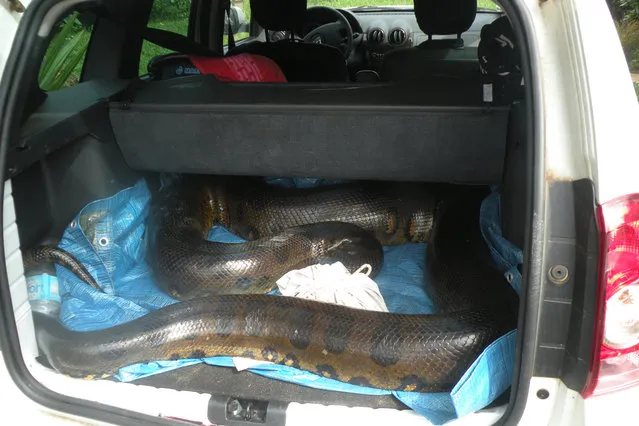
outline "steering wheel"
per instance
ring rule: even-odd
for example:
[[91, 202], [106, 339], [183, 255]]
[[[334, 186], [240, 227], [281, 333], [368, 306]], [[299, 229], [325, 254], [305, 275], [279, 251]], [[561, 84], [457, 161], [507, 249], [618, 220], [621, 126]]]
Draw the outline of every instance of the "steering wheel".
[[316, 6], [308, 9], [308, 11], [320, 9], [323, 15], [329, 14], [334, 16], [335, 20], [326, 24], [321, 25], [314, 29], [304, 36], [303, 41], [307, 43], [326, 44], [337, 48], [344, 56], [346, 60], [350, 57], [353, 47], [353, 33], [351, 25], [344, 15], [337, 10], [332, 8], [321, 6]]

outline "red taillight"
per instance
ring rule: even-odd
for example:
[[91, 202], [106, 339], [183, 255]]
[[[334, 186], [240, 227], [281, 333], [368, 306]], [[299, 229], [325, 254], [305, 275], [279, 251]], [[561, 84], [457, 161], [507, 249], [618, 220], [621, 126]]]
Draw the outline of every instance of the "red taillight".
[[584, 397], [610, 392], [639, 384], [639, 193], [603, 204], [599, 209], [598, 214], [600, 230], [600, 285], [597, 296], [596, 321], [591, 371], [586, 385], [582, 393]]

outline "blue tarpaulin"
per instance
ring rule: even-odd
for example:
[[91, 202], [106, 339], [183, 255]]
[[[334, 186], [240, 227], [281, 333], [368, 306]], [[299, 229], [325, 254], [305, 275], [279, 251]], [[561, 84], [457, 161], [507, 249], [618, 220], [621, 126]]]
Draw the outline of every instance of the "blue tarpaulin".
[[[69, 329], [83, 331], [102, 329], [131, 321], [157, 309], [178, 302], [164, 293], [156, 286], [145, 261], [145, 220], [149, 211], [150, 193], [145, 180], [141, 180], [134, 186], [126, 189], [109, 198], [95, 201], [83, 208], [66, 229], [59, 246], [80, 259], [102, 287], [105, 293], [101, 293], [82, 282], [65, 268], [56, 267], [62, 301], [60, 320]], [[451, 393], [393, 392], [347, 384], [282, 365], [264, 364], [249, 368], [251, 372], [275, 379], [326, 390], [374, 395], [391, 394], [435, 424], [442, 424], [485, 407], [508, 388], [512, 380], [516, 334], [514, 330], [491, 344], [467, 371]], [[413, 314], [434, 314], [434, 308], [426, 293], [425, 254], [426, 244], [407, 244], [402, 246], [384, 247], [384, 266], [376, 280], [390, 312]], [[516, 263], [521, 261], [521, 252], [501, 237], [499, 210], [499, 194], [496, 190], [483, 203], [481, 213], [482, 233], [491, 246], [497, 264], [517, 291], [521, 280]], [[143, 377], [202, 362], [213, 365], [235, 367], [230, 357], [169, 361], [160, 361], [134, 365], [122, 369], [117, 376], [120, 381], [130, 382]], [[209, 240], [225, 242], [241, 242], [242, 240], [221, 227], [215, 227], [209, 234]], [[293, 186], [310, 186], [314, 181], [303, 180], [289, 183]]]

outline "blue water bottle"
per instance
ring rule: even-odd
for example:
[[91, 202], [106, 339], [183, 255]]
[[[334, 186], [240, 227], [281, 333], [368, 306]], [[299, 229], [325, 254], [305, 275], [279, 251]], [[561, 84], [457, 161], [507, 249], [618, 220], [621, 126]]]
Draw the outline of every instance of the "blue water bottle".
[[29, 271], [26, 277], [29, 302], [32, 310], [41, 313], [52, 316], [57, 317], [60, 311], [61, 302], [58, 285], [58, 279], [56, 275], [55, 268], [51, 265], [45, 265], [35, 270]]

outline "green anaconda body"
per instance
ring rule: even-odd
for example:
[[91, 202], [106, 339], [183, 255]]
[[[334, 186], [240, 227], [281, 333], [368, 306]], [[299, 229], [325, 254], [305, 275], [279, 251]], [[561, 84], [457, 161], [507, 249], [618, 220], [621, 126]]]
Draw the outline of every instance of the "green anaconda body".
[[[148, 361], [217, 356], [240, 356], [292, 366], [344, 382], [392, 390], [431, 392], [449, 391], [479, 354], [497, 338], [516, 327], [517, 296], [500, 273], [488, 265], [484, 258], [487, 249], [479, 231], [479, 209], [482, 193], [471, 191], [448, 202], [439, 212], [428, 249], [427, 273], [431, 281], [431, 291], [441, 313], [434, 315], [408, 315], [360, 310], [331, 304], [279, 296], [256, 294], [205, 294], [197, 289], [194, 296], [125, 324], [99, 331], [75, 332], [66, 329], [58, 322], [35, 312], [37, 341], [52, 367], [62, 373], [77, 377], [105, 377], [113, 375], [122, 367]], [[177, 216], [201, 233], [190, 234], [180, 256], [188, 256], [188, 246], [201, 237], [206, 227], [201, 218], [180, 212]], [[162, 239], [162, 230], [176, 225], [160, 220], [155, 244], [178, 244], [174, 239]], [[215, 262], [215, 258], [195, 249], [192, 255]], [[155, 263], [163, 258], [156, 253]], [[161, 213], [160, 218], [172, 217]]]
[[[381, 244], [388, 245], [427, 241], [430, 237], [438, 204], [437, 193], [428, 186], [415, 184], [351, 183], [301, 189], [274, 187], [249, 178], [191, 178], [179, 185], [158, 202], [150, 222], [151, 238], [149, 261], [162, 288], [177, 298], [186, 299], [207, 294], [252, 293], [263, 294], [275, 288], [277, 279], [290, 270], [302, 268], [311, 264], [342, 262], [352, 273], [366, 263], [372, 266], [372, 278], [380, 271], [383, 259]], [[206, 240], [207, 233], [213, 224], [220, 224], [249, 241], [243, 244], [225, 244]]]

